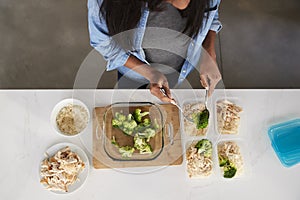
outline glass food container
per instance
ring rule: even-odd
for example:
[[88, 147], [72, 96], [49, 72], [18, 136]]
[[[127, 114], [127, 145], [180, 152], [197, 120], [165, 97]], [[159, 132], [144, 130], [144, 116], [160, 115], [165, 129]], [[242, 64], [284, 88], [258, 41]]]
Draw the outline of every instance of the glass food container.
[[[164, 147], [163, 131], [164, 123], [163, 116], [159, 106], [153, 103], [149, 102], [119, 102], [108, 106], [104, 115], [103, 124], [103, 132], [104, 136], [103, 139], [104, 145], [104, 150], [108, 157], [115, 161], [150, 161], [156, 159], [161, 153]], [[144, 116], [142, 119], [149, 118], [152, 126], [154, 122], [158, 127], [155, 132], [155, 136], [150, 139], [149, 143], [152, 149], [152, 153], [142, 154], [135, 148], [135, 150], [131, 157], [123, 157], [119, 150], [117, 146], [112, 143], [113, 137], [119, 146], [120, 147], [129, 146], [134, 148], [134, 136], [127, 135], [121, 130], [117, 127], [113, 127], [112, 121], [115, 116], [117, 112], [127, 116], [128, 114], [132, 114], [136, 109], [141, 109], [142, 112], [149, 112], [149, 115]]]

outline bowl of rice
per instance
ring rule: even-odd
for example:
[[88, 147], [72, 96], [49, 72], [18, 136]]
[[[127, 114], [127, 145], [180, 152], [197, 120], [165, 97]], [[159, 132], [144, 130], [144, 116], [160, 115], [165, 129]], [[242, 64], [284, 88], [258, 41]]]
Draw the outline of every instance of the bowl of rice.
[[65, 99], [56, 104], [52, 111], [50, 120], [53, 127], [56, 132], [61, 135], [69, 137], [76, 136], [77, 136], [85, 131], [90, 120], [90, 115], [89, 110], [85, 104], [79, 100], [75, 99]]

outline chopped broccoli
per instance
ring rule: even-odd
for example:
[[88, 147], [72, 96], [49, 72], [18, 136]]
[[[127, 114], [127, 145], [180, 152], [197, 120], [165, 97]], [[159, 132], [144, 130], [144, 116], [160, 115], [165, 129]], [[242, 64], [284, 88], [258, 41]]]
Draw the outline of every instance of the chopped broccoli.
[[208, 126], [209, 118], [209, 112], [206, 108], [204, 111], [198, 113], [194, 113], [192, 117], [194, 122], [196, 125], [197, 129], [203, 129], [207, 127]]
[[237, 171], [237, 169], [231, 162], [230, 165], [225, 165], [224, 168], [224, 175], [223, 173], [224, 178], [230, 178], [234, 177]]
[[115, 116], [116, 117], [112, 119], [112, 126], [121, 129], [125, 134], [129, 135], [133, 135], [134, 131], [134, 130], [137, 125], [136, 121], [134, 120], [131, 114], [129, 114], [126, 116], [118, 112], [116, 112]]
[[229, 158], [224, 158], [221, 156], [219, 156], [219, 166], [222, 167], [226, 165], [230, 165], [230, 163], [228, 159]]
[[117, 112], [115, 114], [115, 119], [117, 119], [118, 121], [122, 121], [121, 122], [126, 120], [126, 116], [121, 113]]
[[133, 147], [127, 146], [123, 146], [125, 147], [121, 147], [120, 146], [119, 151], [122, 157], [126, 158], [131, 157], [132, 157], [133, 154], [135, 150]]
[[231, 161], [227, 158], [225, 158], [221, 156], [219, 156], [219, 166], [222, 167], [223, 167], [224, 174], [223, 175], [224, 178], [230, 178], [234, 177], [237, 171], [237, 169]]
[[151, 125], [151, 120], [149, 118], [145, 118], [141, 124], [142, 125], [146, 127], [147, 127]]
[[203, 139], [199, 141], [198, 142], [195, 146], [195, 148], [199, 149], [198, 150], [198, 153], [202, 154], [206, 157], [211, 157], [212, 155], [212, 143], [207, 139]]
[[134, 138], [134, 147], [141, 152], [139, 153], [142, 154], [147, 154], [152, 153], [152, 150], [150, 144], [147, 143], [145, 138], [140, 138], [137, 134]]
[[142, 112], [141, 109], [137, 109], [139, 108], [135, 109], [134, 114], [133, 112], [133, 116], [135, 120], [137, 123], [141, 123], [142, 121], [142, 117], [143, 117], [149, 114], [149, 112]]
[[137, 132], [137, 135], [141, 138], [146, 138], [147, 140], [147, 142], [149, 142], [151, 138], [155, 136], [156, 132], [154, 129], [150, 128], [147, 128], [141, 131], [142, 132]]
[[116, 147], [117, 147], [122, 157], [126, 158], [131, 157], [135, 150], [133, 147], [127, 146], [120, 147], [116, 140], [114, 136], [113, 137], [111, 141], [112, 144]]

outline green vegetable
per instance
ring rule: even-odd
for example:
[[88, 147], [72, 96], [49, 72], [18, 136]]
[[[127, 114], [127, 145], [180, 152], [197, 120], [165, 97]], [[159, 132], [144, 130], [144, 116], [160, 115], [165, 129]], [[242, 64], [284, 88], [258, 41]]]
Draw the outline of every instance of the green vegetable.
[[152, 149], [149, 143], [147, 143], [145, 138], [142, 138], [137, 135], [135, 135], [134, 140], [134, 147], [141, 152], [139, 153], [142, 154], [147, 154], [152, 153]]
[[199, 149], [198, 150], [198, 153], [202, 154], [206, 157], [211, 157], [212, 155], [212, 143], [207, 139], [203, 139], [199, 141], [198, 142], [195, 146], [195, 148]]
[[121, 147], [120, 146], [119, 151], [122, 157], [127, 158], [132, 157], [133, 154], [135, 150], [133, 147], [127, 146], [123, 146], [125, 147]]
[[224, 178], [230, 178], [234, 177], [237, 171], [237, 169], [231, 161], [227, 158], [225, 158], [221, 156], [219, 156], [219, 166], [222, 167], [223, 167], [224, 174], [223, 175]]
[[147, 128], [142, 131], [140, 132], [137, 132], [137, 135], [141, 138], [146, 138], [147, 140], [147, 142], [149, 142], [151, 138], [155, 136], [156, 132], [154, 129], [150, 128]]
[[113, 137], [111, 141], [112, 144], [117, 147], [122, 157], [127, 158], [132, 157], [133, 154], [135, 150], [133, 147], [127, 146], [120, 147], [116, 140], [114, 136]]
[[135, 109], [134, 114], [133, 112], [133, 116], [134, 118], [137, 123], [141, 123], [142, 121], [142, 117], [143, 117], [149, 114], [149, 112], [142, 112], [141, 109]]
[[118, 148], [123, 157], [131, 157], [135, 149], [139, 150], [140, 154], [152, 153], [152, 149], [149, 143], [151, 138], [155, 136], [157, 131], [159, 129], [159, 125], [156, 119], [152, 121], [148, 118], [142, 118], [150, 113], [148, 112], [142, 112], [141, 109], [136, 109], [132, 114], [125, 115], [119, 112], [116, 112], [112, 121], [112, 126], [120, 129], [127, 135], [134, 137], [134, 147], [127, 146], [121, 147], [116, 143], [114, 136], [111, 142]]
[[225, 165], [224, 168], [224, 178], [230, 178], [234, 177], [237, 171], [237, 169], [231, 162], [230, 165]]
[[220, 156], [219, 157], [219, 166], [222, 167], [226, 165], [230, 165], [230, 163], [228, 159], [229, 158], [224, 158]]
[[134, 131], [134, 130], [137, 125], [136, 121], [134, 120], [132, 114], [128, 114], [127, 116], [121, 113], [117, 112], [116, 111], [115, 116], [112, 120], [112, 126], [121, 129], [125, 134], [129, 135], [133, 135]]
[[194, 122], [196, 125], [197, 129], [203, 129], [207, 127], [208, 126], [209, 118], [209, 112], [206, 108], [204, 111], [198, 113], [194, 113], [192, 117]]

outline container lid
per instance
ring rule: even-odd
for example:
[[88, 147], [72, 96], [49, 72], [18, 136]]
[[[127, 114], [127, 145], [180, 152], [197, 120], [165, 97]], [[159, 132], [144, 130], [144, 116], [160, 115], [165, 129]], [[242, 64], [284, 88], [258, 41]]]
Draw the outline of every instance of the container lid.
[[293, 120], [274, 125], [269, 128], [268, 133], [269, 136], [274, 150], [281, 162], [285, 167], [290, 167], [300, 162], [300, 119], [295, 119]]

